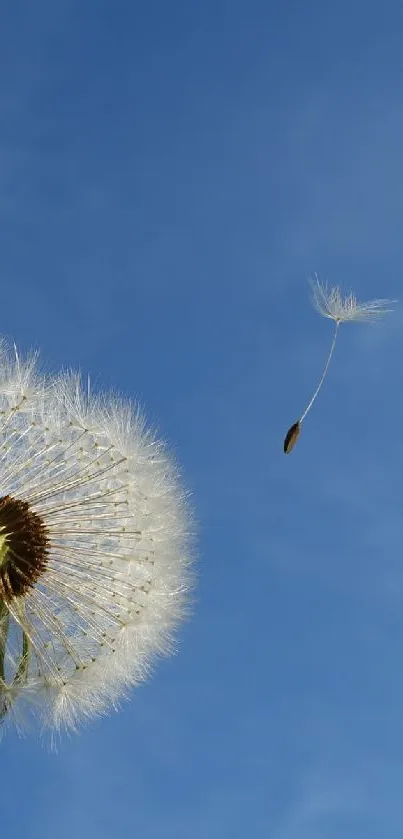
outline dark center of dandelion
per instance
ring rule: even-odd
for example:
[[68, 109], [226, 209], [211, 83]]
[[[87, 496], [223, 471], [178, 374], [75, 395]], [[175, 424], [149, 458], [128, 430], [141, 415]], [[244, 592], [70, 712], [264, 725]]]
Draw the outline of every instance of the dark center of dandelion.
[[41, 517], [30, 509], [29, 503], [6, 495], [0, 499], [0, 600], [9, 601], [15, 597], [23, 596], [35, 583], [45, 569], [48, 555], [49, 541], [46, 527]]

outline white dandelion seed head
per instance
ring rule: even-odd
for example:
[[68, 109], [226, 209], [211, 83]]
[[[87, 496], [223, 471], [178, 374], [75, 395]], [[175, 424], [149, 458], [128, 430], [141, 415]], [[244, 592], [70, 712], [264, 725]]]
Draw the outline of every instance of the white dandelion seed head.
[[352, 292], [343, 296], [339, 287], [333, 287], [329, 288], [326, 283], [321, 282], [315, 274], [314, 279], [310, 280], [313, 304], [318, 313], [325, 317], [333, 320], [338, 323], [352, 321], [361, 321], [372, 322], [391, 312], [391, 305], [397, 301], [384, 299], [376, 299], [371, 301], [360, 303]]
[[35, 359], [24, 361], [1, 346], [0, 361], [0, 719], [12, 713], [20, 720], [39, 715], [44, 726], [52, 729], [75, 728], [79, 722], [118, 705], [129, 689], [147, 677], [156, 655], [172, 652], [175, 627], [186, 614], [192, 581], [190, 556], [191, 518], [175, 467], [162, 445], [146, 427], [143, 417], [131, 406], [115, 398], [89, 396], [77, 375], [65, 374], [50, 380], [37, 374]]

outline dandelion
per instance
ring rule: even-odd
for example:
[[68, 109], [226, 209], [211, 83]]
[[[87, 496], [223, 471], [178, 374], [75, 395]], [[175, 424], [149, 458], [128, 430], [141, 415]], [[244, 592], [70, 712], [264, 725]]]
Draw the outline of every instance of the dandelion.
[[317, 397], [326, 377], [336, 344], [340, 325], [343, 322], [373, 322], [391, 311], [389, 307], [391, 303], [396, 302], [383, 299], [377, 299], [362, 303], [358, 302], [355, 296], [352, 292], [344, 297], [338, 287], [329, 288], [316, 277], [311, 281], [312, 299], [315, 308], [321, 315], [334, 321], [335, 325], [332, 342], [321, 378], [313, 395], [299, 420], [292, 425], [288, 431], [284, 440], [284, 452], [289, 453], [295, 445], [300, 432], [301, 425]]
[[147, 675], [156, 655], [172, 651], [173, 631], [185, 614], [191, 581], [189, 553], [190, 520], [185, 499], [173, 463], [133, 407], [114, 398], [96, 398], [83, 391], [79, 377], [68, 373], [49, 380], [37, 373], [35, 360], [22, 361], [3, 347], [0, 361], [0, 718], [13, 718], [19, 726], [32, 717], [53, 731], [77, 726], [80, 721], [107, 711]]

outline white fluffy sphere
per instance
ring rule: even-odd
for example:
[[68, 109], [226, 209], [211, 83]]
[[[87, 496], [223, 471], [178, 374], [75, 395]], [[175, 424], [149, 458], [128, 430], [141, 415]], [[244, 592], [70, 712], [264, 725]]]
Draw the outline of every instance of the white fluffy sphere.
[[0, 360], [0, 714], [24, 721], [32, 711], [49, 728], [75, 727], [79, 720], [106, 711], [145, 676], [155, 655], [172, 650], [172, 632], [185, 613], [191, 581], [189, 543], [191, 520], [175, 467], [162, 446], [146, 428], [142, 417], [129, 405], [114, 398], [90, 396], [83, 391], [79, 377], [66, 374], [52, 380], [37, 375], [35, 361], [24, 362], [3, 350]]

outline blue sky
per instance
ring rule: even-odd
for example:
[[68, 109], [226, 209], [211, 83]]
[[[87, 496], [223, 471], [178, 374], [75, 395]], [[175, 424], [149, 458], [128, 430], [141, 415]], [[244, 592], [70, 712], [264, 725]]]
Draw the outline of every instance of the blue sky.
[[303, 410], [320, 373], [331, 338], [331, 325], [316, 315], [309, 304], [307, 279], [314, 271], [362, 297], [403, 297], [403, 68], [401, 3], [231, 0], [122, 2], [115, 0], [17, 0], [3, 6], [0, 21], [0, 250], [3, 333], [24, 348], [40, 347], [45, 370], [79, 366], [101, 388], [111, 387], [139, 400], [178, 456], [199, 521], [199, 580], [193, 619], [181, 630], [178, 656], [160, 663], [153, 676], [120, 711], [62, 742], [58, 755], [49, 754], [34, 736], [22, 741], [10, 732], [2, 743], [2, 827], [23, 839], [138, 837], [142, 839], [365, 839], [402, 839], [401, 781], [403, 766], [403, 637], [401, 373], [403, 318], [400, 306], [382, 326], [343, 325], [328, 379], [290, 458], [282, 454], [284, 432]]

